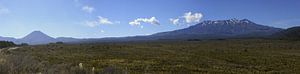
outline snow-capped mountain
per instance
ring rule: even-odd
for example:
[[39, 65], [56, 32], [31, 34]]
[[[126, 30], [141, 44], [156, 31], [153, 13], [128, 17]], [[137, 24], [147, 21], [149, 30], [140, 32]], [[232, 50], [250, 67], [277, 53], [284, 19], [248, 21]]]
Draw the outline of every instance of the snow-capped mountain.
[[64, 37], [54, 38], [49, 36], [45, 34], [40, 31], [35, 31], [24, 37], [25, 38], [18, 39], [6, 37], [0, 37], [0, 40], [5, 41], [13, 41], [13, 42], [18, 44], [22, 43], [35, 44], [44, 44], [61, 41], [62, 42], [82, 42], [86, 43], [97, 42], [108, 42], [129, 41], [134, 41], [153, 40], [157, 40], [166, 39], [170, 40], [171, 39], [175, 40], [184, 39], [209, 39], [230, 38], [254, 38], [267, 37], [275, 33], [277, 33], [283, 30], [283, 29], [266, 26], [258, 24], [255, 23], [247, 19], [241, 19], [243, 20], [235, 19], [231, 19], [227, 20], [220, 20], [212, 21], [210, 20], [201, 22], [201, 23], [186, 28], [173, 31], [157, 33], [152, 35], [146, 36], [141, 36], [125, 37], [107, 38], [103, 38], [83, 39], [70, 38]]
[[151, 36], [155, 36], [163, 38], [195, 38], [204, 39], [209, 38], [207, 39], [213, 38], [211, 39], [217, 38], [221, 38], [240, 37], [262, 37], [270, 35], [277, 32], [281, 31], [283, 29], [271, 27], [257, 24], [247, 19], [237, 20], [239, 19], [231, 19], [229, 20], [218, 20], [214, 21], [208, 20], [209, 21], [204, 21], [200, 23], [187, 28], [173, 31], [167, 32], [158, 33]]

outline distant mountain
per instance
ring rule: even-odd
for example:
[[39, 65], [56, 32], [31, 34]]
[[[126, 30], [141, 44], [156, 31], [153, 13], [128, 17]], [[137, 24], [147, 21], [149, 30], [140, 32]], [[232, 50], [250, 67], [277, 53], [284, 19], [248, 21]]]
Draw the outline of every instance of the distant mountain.
[[35, 44], [45, 44], [53, 42], [57, 42], [57, 40], [56, 39], [49, 36], [40, 31], [33, 31], [33, 32], [22, 38], [17, 40], [16, 42], [18, 43], [22, 43]]
[[75, 42], [81, 40], [79, 39], [74, 38], [70, 37], [60, 37], [56, 38], [57, 41], [64, 42]]
[[0, 37], [0, 41], [12, 41], [17, 44], [23, 43], [27, 43], [32, 45], [37, 44], [45, 44], [49, 43], [56, 42], [79, 43], [84, 43], [105, 42], [112, 42], [133, 41], [139, 41], [160, 40], [176, 40], [197, 39], [205, 39], [236, 38], [269, 38], [269, 36], [274, 36], [272, 35], [276, 34], [276, 36], [285, 37], [299, 37], [299, 27], [297, 27], [286, 30], [281, 29], [257, 24], [247, 19], [237, 20], [239, 19], [231, 19], [227, 20], [220, 20], [212, 21], [210, 20], [201, 22], [201, 23], [186, 28], [173, 31], [157, 33], [152, 35], [144, 36], [121, 37], [101, 38], [83, 39], [79, 39], [68, 37], [64, 37], [54, 38], [49, 36], [45, 34], [40, 31], [35, 31], [24, 37], [25, 38], [18, 39], [6, 37]]
[[10, 37], [1, 37], [0, 35], [0, 41], [16, 41], [17, 39]]
[[66, 37], [62, 37], [56, 38], [51, 37], [44, 33], [40, 31], [34, 31], [24, 37], [19, 39], [8, 37], [1, 37], [0, 35], [0, 41], [11, 41], [17, 44], [26, 43], [31, 44], [29, 45], [44, 44], [59, 42], [76, 42], [82, 40], [80, 39]]
[[280, 32], [276, 33], [272, 35], [274, 37], [284, 39], [300, 39], [300, 26], [295, 27], [289, 28]]
[[282, 31], [283, 29], [266, 26], [258, 24], [255, 23], [247, 19], [237, 20], [239, 19], [232, 19], [228, 20], [224, 20], [210, 21], [205, 21], [187, 28], [177, 30], [173, 31], [157, 33], [152, 35], [146, 36], [141, 36], [123, 37], [111, 38], [91, 39], [85, 39], [79, 42], [87, 43], [104, 42], [113, 42], [132, 41], [140, 41], [159, 40], [178, 40], [197, 39], [217, 39], [236, 38], [267, 38], [271, 35], [278, 32]]
[[189, 27], [184, 29], [177, 30], [168, 32], [164, 32], [151, 35], [153, 38], [166, 39], [208, 39], [227, 38], [246, 38], [259, 37], [263, 37], [268, 36], [274, 33], [281, 31], [283, 29], [271, 27], [258, 24], [255, 23], [247, 19], [237, 20], [239, 19], [232, 19], [228, 20], [206, 21], [200, 23]]

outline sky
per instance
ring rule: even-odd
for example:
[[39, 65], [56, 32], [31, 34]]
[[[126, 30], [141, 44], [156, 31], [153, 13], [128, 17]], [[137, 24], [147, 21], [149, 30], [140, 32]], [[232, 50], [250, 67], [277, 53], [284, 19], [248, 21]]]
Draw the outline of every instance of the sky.
[[235, 18], [240, 19], [248, 19], [259, 24], [281, 28], [287, 28], [295, 26], [300, 26], [300, 0], [0, 0], [0, 36], [20, 38], [25, 36], [33, 31], [41, 31], [53, 37], [63, 37], [86, 38], [120, 37], [127, 36], [148, 35], [160, 32], [182, 29], [206, 20], [223, 20]]

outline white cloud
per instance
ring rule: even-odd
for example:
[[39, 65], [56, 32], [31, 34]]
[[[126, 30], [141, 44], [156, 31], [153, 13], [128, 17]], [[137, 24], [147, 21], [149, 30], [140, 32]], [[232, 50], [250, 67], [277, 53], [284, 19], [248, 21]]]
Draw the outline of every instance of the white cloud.
[[130, 22], [128, 23], [133, 26], [140, 25], [142, 23], [135, 21]]
[[107, 18], [100, 16], [99, 15], [97, 20], [87, 21], [85, 21], [85, 25], [86, 25], [90, 27], [95, 27], [101, 25], [109, 25], [116, 24], [120, 24], [120, 21], [111, 22], [113, 21], [111, 21]]
[[101, 16], [98, 16], [99, 20], [99, 22], [98, 20], [99, 24], [115, 24], [109, 20], [107, 19], [109, 18], [105, 18]]
[[184, 18], [186, 23], [199, 23], [202, 17], [203, 17], [202, 13], [196, 13], [192, 14], [192, 12], [187, 12], [189, 13], [185, 13], [183, 17]]
[[180, 18], [170, 18], [170, 22], [175, 25], [186, 24], [188, 24], [199, 23], [203, 16], [203, 14], [202, 13], [198, 13], [186, 12], [188, 13], [184, 13], [184, 15], [179, 17]]
[[84, 6], [83, 5], [82, 10], [88, 13], [91, 13], [95, 10], [94, 7], [88, 6]]
[[173, 20], [171, 17], [170, 22], [175, 25], [179, 25], [179, 19], [178, 18], [174, 19]]
[[154, 17], [150, 17], [152, 18], [139, 18], [134, 20], [134, 21], [128, 23], [133, 26], [137, 26], [142, 25], [140, 24], [144, 22], [145, 23], [149, 23], [155, 25], [160, 25], [159, 21]]

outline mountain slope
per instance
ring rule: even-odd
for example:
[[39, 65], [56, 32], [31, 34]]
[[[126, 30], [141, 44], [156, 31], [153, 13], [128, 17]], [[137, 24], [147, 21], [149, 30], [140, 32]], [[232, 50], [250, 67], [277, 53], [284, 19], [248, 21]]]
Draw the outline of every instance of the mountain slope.
[[262, 37], [270, 35], [277, 32], [281, 31], [282, 29], [266, 26], [260, 25], [253, 22], [247, 19], [240, 20], [236, 19], [232, 19], [228, 20], [224, 20], [210, 21], [205, 21], [203, 22], [187, 28], [173, 31], [167, 32], [158, 33], [150, 36], [154, 37], [158, 37], [164, 39], [187, 39], [191, 38], [204, 39], [226, 38], [236, 38], [255, 37]]
[[1, 37], [0, 35], [0, 41], [16, 41], [17, 39], [9, 37]]
[[277, 38], [290, 39], [300, 39], [300, 26], [296, 27], [289, 28], [280, 32], [273, 34], [273, 36]]
[[57, 40], [56, 39], [49, 36], [45, 34], [40, 31], [35, 31], [22, 38], [16, 41], [18, 43], [22, 43], [37, 44], [45, 44], [53, 42], [57, 42]]
[[0, 35], [0, 41], [11, 41], [17, 44], [26, 43], [31, 44], [29, 45], [44, 44], [59, 42], [77, 42], [81, 40], [82, 39], [71, 38], [65, 37], [61, 37], [55, 38], [51, 37], [40, 31], [34, 31], [24, 37], [20, 39], [13, 38], [7, 37], [1, 37]]
[[[27, 43], [32, 45], [37, 44], [44, 44], [61, 41], [62, 42], [91, 43], [96, 42], [112, 42], [133, 41], [137, 41], [158, 40], [179, 40], [184, 39], [182, 40], [189, 39], [209, 39], [230, 38], [256, 38], [267, 37], [275, 33], [277, 33], [283, 30], [283, 29], [266, 26], [257, 24], [247, 19], [237, 20], [239, 19], [231, 19], [229, 20], [205, 21], [187, 28], [182, 29], [173, 31], [157, 33], [152, 35], [146, 36], [121, 37], [103, 38], [83, 39], [69, 38], [65, 37], [53, 38], [45, 34], [40, 31], [35, 31], [31, 33], [23, 38], [19, 39], [10, 38], [6, 37], [0, 37], [0, 40], [8, 41], [12, 41], [16, 43], [17, 44], [23, 43]], [[285, 34], [289, 34], [299, 36], [299, 31], [294, 31], [294, 29], [291, 29], [291, 31], [289, 31], [281, 33], [282, 36], [285, 36]]]
[[75, 42], [81, 40], [79, 39], [74, 38], [70, 37], [60, 37], [56, 38], [57, 41], [64, 42]]

